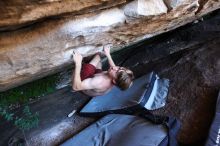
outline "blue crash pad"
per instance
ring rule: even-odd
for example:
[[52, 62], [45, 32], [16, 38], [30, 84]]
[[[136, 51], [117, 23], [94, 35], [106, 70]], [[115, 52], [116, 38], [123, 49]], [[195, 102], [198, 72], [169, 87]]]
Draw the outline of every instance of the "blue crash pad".
[[157, 125], [143, 118], [130, 115], [111, 114], [104, 117], [95, 123], [91, 125], [61, 145], [62, 146], [159, 146], [162, 142], [164, 145], [164, 139], [166, 139], [168, 134], [166, 126], [162, 125]]
[[87, 115], [91, 115], [103, 113], [119, 113], [123, 110], [131, 109], [137, 107], [144, 108], [148, 110], [152, 110], [160, 108], [164, 106], [166, 102], [166, 97], [168, 93], [169, 81], [168, 79], [160, 79], [156, 73], [152, 72], [137, 79], [136, 79], [131, 87], [125, 91], [123, 91], [116, 87], [113, 87], [113, 88], [108, 94], [100, 96], [94, 97], [91, 99], [87, 105], [83, 107], [83, 108], [80, 112], [80, 114]]
[[220, 146], [220, 91], [219, 93], [216, 106], [216, 112], [215, 117], [212, 124], [209, 132], [209, 136], [207, 142], [206, 141], [206, 146]]

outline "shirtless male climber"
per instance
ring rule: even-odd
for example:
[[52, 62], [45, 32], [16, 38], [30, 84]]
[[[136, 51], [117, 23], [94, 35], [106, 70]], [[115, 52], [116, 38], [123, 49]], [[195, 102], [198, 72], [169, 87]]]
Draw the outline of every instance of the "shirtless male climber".
[[91, 96], [97, 96], [105, 94], [110, 91], [113, 86], [114, 85], [118, 86], [121, 90], [125, 90], [130, 87], [134, 78], [133, 72], [127, 68], [116, 66], [112, 59], [111, 55], [110, 54], [110, 47], [104, 47], [103, 53], [104, 53], [108, 60], [109, 66], [110, 66], [108, 70], [106, 71], [102, 71], [101, 58], [99, 54], [96, 54], [92, 60], [88, 63], [86, 63], [82, 64], [82, 57], [79, 53], [75, 52], [73, 52], [73, 59], [75, 63], [75, 69], [72, 76], [72, 87], [74, 91], [81, 91], [85, 94]]

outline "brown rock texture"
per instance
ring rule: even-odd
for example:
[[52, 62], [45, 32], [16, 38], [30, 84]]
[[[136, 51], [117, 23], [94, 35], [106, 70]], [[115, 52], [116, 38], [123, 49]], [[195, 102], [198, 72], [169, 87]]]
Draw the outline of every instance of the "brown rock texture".
[[76, 0], [41, 0], [37, 1], [29, 0], [10, 0], [6, 1], [1, 1], [0, 4], [0, 14], [1, 12], [0, 21], [0, 30], [4, 30], [15, 29], [37, 21], [44, 18], [58, 15], [71, 13], [75, 15], [77, 15], [94, 11], [101, 9], [107, 8], [121, 4], [126, 2], [126, 0], [116, 0], [118, 1], [110, 0], [82, 0], [84, 1]]
[[177, 117], [181, 120], [182, 124], [181, 130], [179, 134], [178, 138], [181, 143], [188, 144], [192, 144], [206, 139], [208, 134], [209, 127], [212, 121], [213, 116], [215, 112], [215, 108], [216, 100], [218, 94], [218, 90], [220, 86], [220, 61], [219, 57], [220, 51], [218, 48], [220, 47], [220, 42], [219, 40], [216, 42], [208, 42], [212, 45], [201, 45], [199, 50], [188, 54], [182, 58], [177, 61], [175, 65], [166, 71], [161, 74], [171, 79], [171, 83], [170, 92], [168, 98], [168, 103], [165, 109], [159, 114], [171, 114]]
[[139, 59], [140, 63], [136, 62], [136, 66], [131, 69], [136, 71], [136, 76], [142, 75], [153, 70], [160, 74], [160, 77], [162, 77], [170, 79], [170, 87], [166, 106], [159, 110], [151, 111], [153, 114], [158, 115], [164, 116], [165, 115], [170, 116], [174, 116], [181, 121], [181, 128], [178, 135], [178, 141], [182, 144], [188, 146], [198, 146], [203, 145], [207, 138], [209, 129], [215, 112], [216, 101], [220, 87], [220, 60], [219, 56], [220, 52], [219, 48], [220, 46], [220, 38], [216, 39], [218, 40], [214, 40], [188, 48], [184, 50], [158, 60], [154, 62], [146, 62], [146, 65], [142, 62], [147, 56], [148, 52], [141, 51], [142, 55], [139, 55]]
[[[109, 43], [113, 45], [113, 52], [130, 45], [162, 33], [176, 28], [192, 21], [209, 12], [219, 8], [219, 1], [177, 0], [156, 1], [152, 0], [120, 1], [82, 1], [27, 1], [13, 1], [1, 2], [0, 12], [2, 11], [0, 22], [0, 28], [5, 31], [0, 33], [0, 92], [57, 72], [72, 63], [71, 54], [72, 50], [78, 50], [84, 56], [90, 55], [102, 49], [103, 45]], [[7, 31], [8, 28], [14, 28], [38, 21], [43, 18], [58, 15], [60, 17], [54, 17], [24, 28], [12, 31]], [[67, 15], [60, 15], [60, 14], [72, 13]]]
[[[202, 21], [198, 23], [193, 23], [162, 35], [152, 38], [128, 48], [112, 54], [113, 58], [117, 64], [129, 67], [134, 71], [136, 77], [140, 76], [153, 70], [159, 74], [162, 77], [170, 79], [170, 88], [167, 100], [167, 104], [164, 108], [150, 112], [159, 115], [172, 115], [178, 118], [182, 123], [181, 129], [178, 138], [179, 142], [188, 146], [202, 146], [207, 137], [209, 127], [213, 118], [216, 102], [217, 95], [220, 88], [220, 49], [220, 27], [219, 23], [220, 17], [220, 11], [218, 11]], [[56, 145], [61, 143], [68, 138], [79, 132], [96, 120], [77, 116], [64, 120], [69, 112], [74, 108], [81, 109], [81, 106], [89, 99], [76, 92], [72, 93], [69, 88], [59, 90], [53, 94], [47, 96], [43, 98], [38, 102], [33, 102], [32, 109], [40, 113], [40, 127], [31, 131], [26, 132], [27, 137], [30, 145]], [[2, 139], [0, 145], [6, 145], [8, 138], [16, 133], [12, 126], [7, 123], [0, 125], [1, 132], [0, 135]], [[67, 76], [66, 71], [64, 76]], [[53, 112], [58, 109], [58, 112]], [[70, 79], [70, 76], [66, 78]]]
[[183, 27], [158, 38], [150, 42], [141, 45], [137, 51], [133, 50], [129, 53], [127, 53], [127, 57], [121, 56], [121, 59], [126, 59], [121, 61], [122, 65], [129, 67], [135, 72], [136, 77], [140, 76], [153, 70], [158, 73], [162, 77], [170, 79], [170, 88], [167, 100], [167, 104], [164, 108], [157, 110], [151, 112], [155, 114], [165, 116], [163, 115], [175, 116], [181, 121], [182, 125], [178, 137], [179, 142], [188, 146], [202, 146], [206, 140], [208, 133], [215, 111], [216, 101], [220, 87], [220, 53], [219, 46], [220, 48], [219, 21], [219, 13], [217, 13], [215, 18], [207, 20], [197, 24], [191, 24], [190, 27]]

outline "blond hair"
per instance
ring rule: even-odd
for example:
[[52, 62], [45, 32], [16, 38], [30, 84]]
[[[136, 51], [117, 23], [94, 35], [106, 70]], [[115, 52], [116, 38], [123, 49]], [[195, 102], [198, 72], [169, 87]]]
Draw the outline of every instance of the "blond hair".
[[125, 71], [127, 70], [123, 70], [117, 73], [117, 78], [115, 80], [117, 86], [122, 90], [124, 90], [128, 89], [131, 85], [134, 79], [134, 76], [132, 71], [129, 70]]

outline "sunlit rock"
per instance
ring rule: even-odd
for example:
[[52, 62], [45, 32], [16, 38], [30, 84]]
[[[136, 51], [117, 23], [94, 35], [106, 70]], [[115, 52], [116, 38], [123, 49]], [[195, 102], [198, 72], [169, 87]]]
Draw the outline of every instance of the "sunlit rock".
[[[206, 7], [209, 11], [219, 8], [219, 2], [214, 2], [216, 5], [206, 2], [204, 6], [197, 0], [189, 4], [187, 0], [178, 2], [177, 8], [167, 12], [167, 6], [165, 5], [162, 0], [155, 1], [151, 0], [140, 0], [131, 2], [125, 2], [121, 0], [116, 3], [112, 1], [103, 1], [95, 2], [91, 1], [79, 2], [75, 5], [77, 6], [80, 2], [84, 4], [79, 10], [77, 7], [72, 11], [72, 15], [64, 15], [53, 19], [49, 19], [21, 29], [10, 31], [1, 32], [0, 35], [0, 91], [3, 91], [57, 72], [66, 67], [69, 67], [73, 62], [71, 56], [73, 50], [77, 50], [84, 56], [91, 55], [99, 51], [107, 44], [111, 44], [113, 47], [112, 51], [116, 51], [125, 47], [143, 40], [168, 31], [193, 21], [199, 16], [206, 14]], [[37, 8], [42, 9], [43, 6], [47, 5], [43, 12], [40, 11], [38, 16], [47, 10], [49, 15], [50, 5], [60, 5], [55, 2], [47, 1], [40, 1], [43, 3], [36, 3]], [[22, 25], [32, 21], [27, 21], [19, 23], [13, 23], [8, 21], [3, 26], [1, 23], [6, 19], [0, 19], [0, 23], [0, 28], [6, 27]], [[4, 11], [3, 16], [8, 16], [8, 19], [12, 19], [15, 15], [14, 11], [10, 12]], [[17, 2], [17, 4], [26, 7], [26, 3], [21, 3]], [[0, 10], [5, 10], [9, 7], [4, 8], [2, 6]], [[30, 11], [23, 11], [25, 15]], [[38, 20], [39, 16], [35, 18], [34, 21]], [[124, 5], [118, 5], [119, 3]], [[24, 18], [29, 18], [29, 16]]]
[[[174, 9], [175, 9], [181, 6], [185, 5], [189, 5], [193, 3], [194, 2], [196, 1], [194, 0], [164, 0], [164, 1], [167, 5], [169, 8]], [[197, 0], [196, 2], [198, 2]]]
[[167, 13], [167, 8], [163, 1], [161, 0], [156, 0], [158, 1], [152, 0], [135, 0], [128, 4], [124, 7], [124, 11], [125, 15], [131, 17], [135, 17], [137, 18], [141, 16], [153, 16], [162, 14]]
[[48, 17], [71, 13], [72, 14], [84, 14], [92, 11], [96, 11], [100, 9], [107, 8], [121, 4], [126, 2], [126, 0], [116, 0], [118, 1], [112, 0], [85, 0], [81, 1], [77, 0], [69, 0], [65, 1], [61, 0], [42, 0], [38, 1], [20, 0], [9, 0], [5, 1], [0, 1], [0, 30], [4, 30], [15, 29], [40, 20], [41, 19]]

